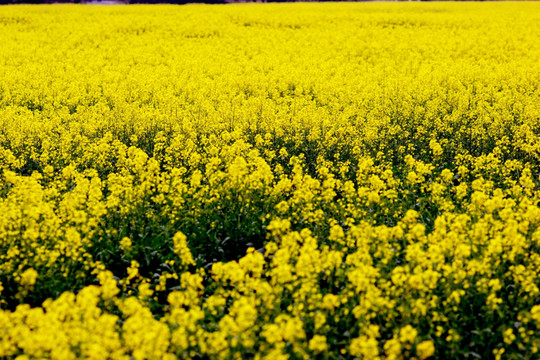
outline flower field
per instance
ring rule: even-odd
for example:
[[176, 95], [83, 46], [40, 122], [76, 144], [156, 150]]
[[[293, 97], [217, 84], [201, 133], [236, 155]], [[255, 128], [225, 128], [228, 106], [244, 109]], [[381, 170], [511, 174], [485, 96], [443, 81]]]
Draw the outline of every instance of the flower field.
[[0, 359], [37, 359], [540, 359], [540, 3], [326, 3], [159, 6], [0, 6]]

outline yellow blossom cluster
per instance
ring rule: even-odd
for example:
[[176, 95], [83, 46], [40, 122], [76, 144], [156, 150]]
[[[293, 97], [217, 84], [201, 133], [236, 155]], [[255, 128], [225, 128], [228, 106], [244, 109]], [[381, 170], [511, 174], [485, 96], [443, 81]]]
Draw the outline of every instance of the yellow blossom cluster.
[[159, 6], [9, 6], [0, 8], [0, 358], [15, 359], [325, 359], [540, 359], [540, 5], [534, 2], [506, 3], [326, 3]]

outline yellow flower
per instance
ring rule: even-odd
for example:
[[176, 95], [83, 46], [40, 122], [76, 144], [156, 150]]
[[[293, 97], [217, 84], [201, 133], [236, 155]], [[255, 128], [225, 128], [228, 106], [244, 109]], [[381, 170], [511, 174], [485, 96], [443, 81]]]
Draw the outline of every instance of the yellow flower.
[[415, 340], [418, 334], [417, 330], [415, 329], [410, 325], [406, 325], [406, 326], [401, 329], [400, 328], [399, 336], [399, 340], [403, 343], [413, 343]]
[[98, 278], [101, 285], [103, 299], [111, 299], [120, 292], [117, 286], [117, 281], [113, 277], [112, 272], [108, 271], [103, 271], [98, 274]]
[[514, 334], [512, 329], [510, 328], [509, 328], [503, 332], [503, 339], [505, 343], [509, 345], [516, 340], [516, 336]]
[[423, 341], [416, 346], [416, 350], [419, 357], [422, 360], [426, 359], [430, 357], [434, 354], [435, 350], [434, 343], [430, 340], [425, 340], [427, 341]]
[[353, 356], [360, 357], [364, 359], [378, 359], [379, 357], [378, 343], [376, 339], [372, 337], [368, 337], [363, 335], [357, 338], [352, 339], [350, 346], [350, 352]]
[[309, 349], [314, 352], [317, 353], [325, 351], [328, 347], [327, 343], [327, 339], [325, 336], [321, 335], [314, 335], [312, 339], [309, 342]]
[[434, 156], [437, 157], [441, 156], [443, 154], [443, 150], [441, 146], [436, 140], [432, 139], [429, 144], [430, 149], [431, 149]]
[[182, 232], [178, 232], [174, 235], [173, 240], [174, 248], [174, 252], [180, 257], [182, 264], [187, 265], [195, 265], [195, 261], [194, 261], [190, 250], [187, 244], [187, 237]]
[[20, 281], [21, 285], [26, 286], [31, 286], [35, 285], [38, 275], [37, 271], [32, 268], [30, 268], [26, 270], [21, 274], [21, 279]]
[[126, 237], [125, 237], [120, 241], [120, 245], [121, 247], [124, 251], [128, 251], [130, 250], [132, 246], [132, 242], [130, 238]]

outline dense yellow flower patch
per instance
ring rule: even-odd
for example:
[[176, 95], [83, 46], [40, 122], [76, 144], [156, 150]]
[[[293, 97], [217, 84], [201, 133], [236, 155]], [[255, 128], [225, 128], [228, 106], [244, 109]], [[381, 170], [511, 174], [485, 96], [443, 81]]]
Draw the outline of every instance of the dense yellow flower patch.
[[20, 6], [0, 7], [0, 357], [16, 359], [165, 359], [188, 358], [233, 359], [393, 359], [462, 358], [531, 359], [540, 357], [540, 4], [532, 3], [339, 4], [212, 5], [136, 7]]

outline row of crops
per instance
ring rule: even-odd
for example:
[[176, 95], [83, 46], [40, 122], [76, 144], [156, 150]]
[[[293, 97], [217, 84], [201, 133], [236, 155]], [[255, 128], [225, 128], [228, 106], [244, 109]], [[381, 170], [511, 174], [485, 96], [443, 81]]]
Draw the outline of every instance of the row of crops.
[[536, 359], [540, 357], [540, 3], [451, 3], [405, 4], [373, 3], [82, 7], [66, 5], [0, 7], [0, 357], [10, 359], [339, 359]]

